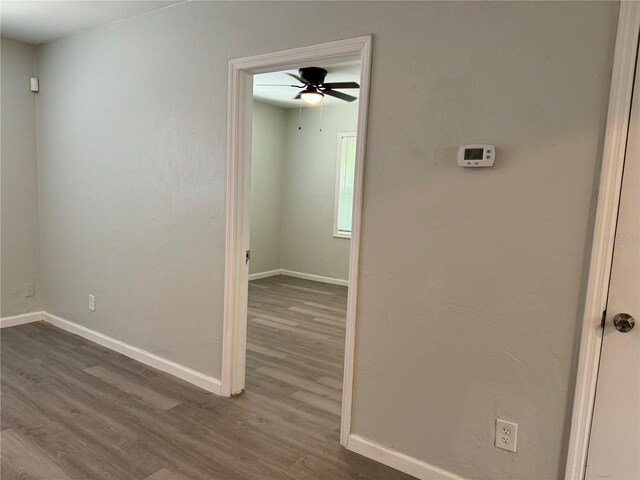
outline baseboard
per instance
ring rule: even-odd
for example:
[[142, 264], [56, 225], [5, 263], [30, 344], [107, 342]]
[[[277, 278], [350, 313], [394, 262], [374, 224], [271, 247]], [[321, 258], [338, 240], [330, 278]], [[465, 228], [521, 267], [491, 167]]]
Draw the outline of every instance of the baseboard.
[[384, 446], [371, 441], [358, 435], [350, 434], [348, 438], [347, 449], [355, 452], [400, 471], [413, 476], [421, 480], [465, 480], [465, 478], [453, 473], [414, 458]]
[[280, 272], [282, 275], [304, 279], [310, 280], [318, 282], [336, 285], [344, 286], [348, 286], [348, 280], [345, 280], [333, 278], [299, 272], [283, 269]]
[[280, 275], [282, 271], [281, 269], [277, 269], [275, 270], [267, 271], [258, 273], [250, 274], [248, 277], [249, 281], [251, 281], [269, 277]]
[[44, 321], [61, 329], [74, 334], [131, 358], [144, 364], [179, 378], [217, 395], [221, 393], [221, 381], [197, 371], [131, 345], [80, 325], [42, 311], [41, 317]]
[[251, 281], [274, 276], [282, 275], [314, 281], [324, 283], [343, 286], [348, 286], [348, 280], [345, 280], [311, 274], [283, 269], [274, 270], [250, 274], [247, 279]]
[[0, 328], [4, 328], [26, 324], [43, 320], [43, 311], [38, 311], [40, 312], [35, 312], [12, 316], [8, 317], [4, 317], [0, 318]]

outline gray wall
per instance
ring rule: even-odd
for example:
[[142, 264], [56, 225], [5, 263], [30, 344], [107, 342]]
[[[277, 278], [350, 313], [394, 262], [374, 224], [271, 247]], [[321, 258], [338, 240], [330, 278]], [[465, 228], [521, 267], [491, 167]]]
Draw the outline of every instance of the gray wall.
[[287, 156], [285, 172], [282, 269], [345, 280], [348, 280], [349, 250], [350, 239], [333, 238], [333, 226], [338, 132], [355, 131], [357, 127], [357, 104], [343, 107], [330, 107], [323, 110], [322, 132], [320, 129], [320, 113], [318, 108], [307, 108], [303, 110], [303, 129], [299, 130], [299, 112], [295, 109], [288, 110], [287, 121]]
[[303, 108], [303, 129], [299, 130], [299, 109], [283, 109], [254, 101], [253, 114], [251, 201], [251, 251], [250, 274], [282, 269], [344, 280], [348, 280], [349, 239], [333, 238], [333, 222], [338, 132], [356, 131], [358, 105], [325, 108], [323, 112], [324, 121], [320, 132], [320, 111], [316, 108]]
[[286, 111], [280, 108], [254, 101], [253, 105], [252, 152], [250, 205], [251, 227], [250, 240], [251, 260], [249, 266], [249, 274], [281, 269], [282, 230], [283, 170], [285, 159], [285, 151]]
[[[476, 478], [559, 478], [564, 460], [574, 372], [575, 344], [600, 145], [603, 134], [618, 5], [610, 2], [498, 2], [332, 3], [188, 2], [178, 6], [84, 32], [40, 48], [41, 93], [39, 99], [42, 251], [46, 310], [215, 376], [220, 376], [224, 274], [226, 118], [228, 59], [371, 33], [375, 35], [363, 219], [353, 423], [353, 432], [450, 471]], [[457, 146], [474, 142], [495, 143], [499, 155], [494, 169], [469, 170], [456, 167]], [[494, 417], [519, 422], [519, 450], [513, 455], [493, 448]], [[98, 294], [98, 312], [87, 312], [87, 294]]]
[[[36, 47], [2, 37], [1, 42], [1, 87], [2, 91], [0, 104], [1, 126], [1, 222], [1, 300], [0, 315], [4, 317], [42, 310], [38, 200], [36, 98], [36, 94], [29, 91], [29, 77], [36, 76]], [[35, 296], [24, 297], [24, 283], [35, 283]]]

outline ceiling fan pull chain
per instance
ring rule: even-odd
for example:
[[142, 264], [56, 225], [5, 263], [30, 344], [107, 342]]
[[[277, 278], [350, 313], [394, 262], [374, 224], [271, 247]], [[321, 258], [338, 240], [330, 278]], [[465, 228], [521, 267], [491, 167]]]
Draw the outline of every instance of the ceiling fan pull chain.
[[320, 103], [320, 132], [322, 132], [323, 116], [323, 98]]
[[302, 126], [302, 104], [300, 104], [299, 107], [299, 125], [298, 129], [301, 130]]

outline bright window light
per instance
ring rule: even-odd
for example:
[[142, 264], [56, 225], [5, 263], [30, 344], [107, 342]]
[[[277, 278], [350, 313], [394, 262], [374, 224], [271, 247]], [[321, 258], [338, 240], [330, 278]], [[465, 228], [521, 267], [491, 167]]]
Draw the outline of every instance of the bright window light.
[[338, 140], [338, 154], [336, 182], [336, 193], [334, 217], [334, 237], [345, 238], [351, 238], [353, 213], [354, 184], [355, 180], [356, 146], [356, 137], [355, 133], [340, 133]]

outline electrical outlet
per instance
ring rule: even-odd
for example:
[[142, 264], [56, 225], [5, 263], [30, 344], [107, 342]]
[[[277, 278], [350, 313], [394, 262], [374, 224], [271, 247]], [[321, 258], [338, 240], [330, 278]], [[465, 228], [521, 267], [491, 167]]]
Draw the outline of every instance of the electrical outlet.
[[89, 297], [89, 310], [93, 312], [97, 311], [96, 310], [96, 299], [95, 295], [90, 294]]
[[496, 418], [495, 437], [495, 447], [512, 452], [516, 452], [517, 438], [517, 424]]
[[34, 284], [32, 283], [28, 283], [24, 284], [24, 296], [27, 297], [33, 297], [34, 295]]

